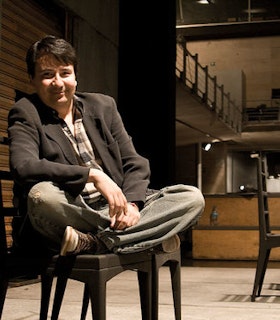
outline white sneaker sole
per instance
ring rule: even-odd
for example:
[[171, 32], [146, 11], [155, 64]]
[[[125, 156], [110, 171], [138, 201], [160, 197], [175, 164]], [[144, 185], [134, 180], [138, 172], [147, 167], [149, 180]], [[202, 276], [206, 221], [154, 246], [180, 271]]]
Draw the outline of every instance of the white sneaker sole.
[[162, 242], [162, 250], [167, 253], [171, 253], [176, 251], [180, 248], [181, 242], [179, 237], [177, 234]]
[[61, 246], [60, 255], [62, 256], [66, 256], [67, 254], [68, 253], [74, 251], [77, 246], [78, 240], [78, 236], [74, 229], [70, 226], [67, 226], [65, 230]]

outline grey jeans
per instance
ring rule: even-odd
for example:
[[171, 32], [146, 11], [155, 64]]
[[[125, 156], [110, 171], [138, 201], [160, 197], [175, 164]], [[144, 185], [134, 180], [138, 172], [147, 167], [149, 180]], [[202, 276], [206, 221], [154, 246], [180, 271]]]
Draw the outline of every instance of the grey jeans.
[[28, 214], [33, 227], [53, 243], [60, 245], [66, 226], [70, 225], [76, 229], [85, 233], [90, 232], [95, 234], [105, 243], [109, 250], [119, 253], [130, 253], [145, 250], [153, 247], [159, 244], [164, 240], [178, 233], [187, 229], [196, 223], [203, 211], [205, 203], [204, 198], [199, 189], [195, 187], [181, 184], [165, 187], [148, 196], [144, 208], [140, 211], [141, 217], [137, 225], [128, 228], [124, 230], [111, 230], [110, 223], [108, 205], [104, 199], [95, 203], [94, 209], [87, 205], [81, 196], [74, 198], [50, 182], [40, 182], [30, 190], [28, 200]]

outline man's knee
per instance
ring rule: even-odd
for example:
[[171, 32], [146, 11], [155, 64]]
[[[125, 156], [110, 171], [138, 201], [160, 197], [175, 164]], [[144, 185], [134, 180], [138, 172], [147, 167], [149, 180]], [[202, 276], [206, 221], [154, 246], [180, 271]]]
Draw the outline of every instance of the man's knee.
[[186, 185], [182, 184], [184, 185], [179, 185], [179, 186], [183, 192], [184, 196], [184, 197], [189, 204], [197, 209], [204, 210], [205, 204], [205, 200], [203, 195], [201, 191], [197, 187], [189, 185]]
[[194, 200], [195, 204], [196, 202], [197, 207], [201, 207], [203, 210], [205, 206], [205, 199], [201, 191], [196, 187], [192, 186], [192, 194], [193, 192], [192, 196]]
[[28, 195], [28, 199], [29, 203], [31, 202], [34, 204], [40, 204], [45, 203], [43, 204], [51, 203], [56, 200], [56, 195], [59, 189], [50, 182], [39, 182], [31, 188]]

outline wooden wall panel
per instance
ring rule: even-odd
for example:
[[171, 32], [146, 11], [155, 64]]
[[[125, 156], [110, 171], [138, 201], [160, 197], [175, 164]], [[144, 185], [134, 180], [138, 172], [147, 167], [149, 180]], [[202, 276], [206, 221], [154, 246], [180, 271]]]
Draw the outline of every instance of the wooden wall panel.
[[[220, 260], [257, 260], [258, 256], [259, 241], [258, 214], [258, 200], [256, 196], [250, 197], [230, 197], [223, 196], [219, 197], [205, 197], [205, 209], [197, 225], [193, 227], [192, 234], [193, 250], [192, 254], [194, 259]], [[268, 201], [270, 217], [270, 224], [275, 233], [279, 233], [280, 225], [280, 218], [279, 214], [280, 208], [280, 201], [279, 197], [269, 197]], [[210, 223], [210, 214], [215, 205], [218, 215], [217, 225], [212, 226]], [[271, 251], [271, 260], [280, 260], [280, 247]]]
[[[26, 52], [31, 44], [47, 34], [51, 34], [62, 37], [64, 36], [64, 27], [63, 10], [56, 7], [50, 1], [46, 1], [45, 7], [38, 5], [38, 1], [26, 0], [2, 0], [0, 27], [1, 34], [0, 51], [0, 137], [7, 137], [7, 119], [8, 113], [11, 107], [15, 102], [16, 90], [25, 93], [32, 93], [32, 86], [30, 85], [26, 70], [25, 59]], [[0, 170], [9, 170], [9, 153], [8, 146], [0, 144]], [[12, 190], [13, 184], [7, 181], [2, 187], [5, 206], [12, 207]], [[12, 243], [11, 231], [11, 217], [5, 217], [5, 223], [8, 236], [7, 240], [9, 247]]]
[[62, 18], [62, 9], [57, 9], [53, 4], [49, 3], [49, 6], [43, 7], [35, 1], [27, 0], [2, 0], [2, 7], [1, 32], [0, 62], [0, 106], [1, 110], [0, 121], [0, 136], [7, 136], [7, 123], [5, 119], [7, 112], [14, 103], [16, 89], [25, 93], [32, 93], [32, 89], [26, 71], [25, 58], [26, 52], [31, 43], [48, 34], [63, 36], [64, 22]]

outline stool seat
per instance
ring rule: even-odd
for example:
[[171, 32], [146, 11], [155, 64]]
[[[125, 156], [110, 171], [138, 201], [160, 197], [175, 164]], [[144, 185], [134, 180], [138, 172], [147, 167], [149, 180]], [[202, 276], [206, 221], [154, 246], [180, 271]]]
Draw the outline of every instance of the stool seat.
[[[57, 281], [51, 319], [57, 320], [58, 318], [68, 278], [85, 283], [83, 301], [80, 320], [85, 320], [89, 302], [91, 300], [92, 319], [106, 320], [106, 283], [115, 276], [126, 270], [132, 270], [137, 272], [141, 306], [142, 320], [158, 320], [158, 282], [159, 278], [158, 271], [161, 266], [165, 265], [169, 265], [171, 277], [175, 316], [175, 320], [181, 320], [181, 283], [180, 278], [181, 256], [180, 248], [178, 250], [172, 253], [145, 251], [137, 253], [125, 254], [116, 254], [112, 253], [97, 255], [91, 255], [87, 254], [83, 255], [62, 257], [58, 256], [53, 258], [52, 262], [48, 267], [47, 274], [50, 280], [57, 275]], [[42, 311], [47, 317], [47, 310]]]
[[[61, 306], [68, 278], [79, 281], [84, 283], [84, 296], [80, 320], [85, 320], [89, 301], [91, 301], [92, 319], [106, 320], [106, 285], [108, 281], [125, 270], [132, 270], [137, 272], [141, 304], [142, 316], [143, 320], [151, 320], [151, 301], [152, 255], [149, 251], [145, 252], [121, 255], [111, 253], [98, 255], [88, 255], [66, 256], [67, 257], [58, 256], [53, 259], [54, 263], [49, 265], [47, 271], [48, 278], [52, 279], [57, 275], [57, 281], [51, 319], [54, 320], [58, 319]], [[47, 314], [46, 309], [43, 313]]]

